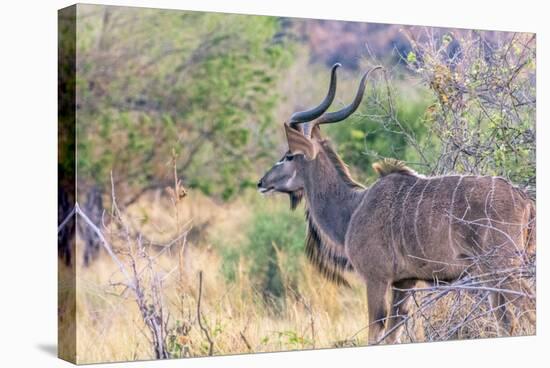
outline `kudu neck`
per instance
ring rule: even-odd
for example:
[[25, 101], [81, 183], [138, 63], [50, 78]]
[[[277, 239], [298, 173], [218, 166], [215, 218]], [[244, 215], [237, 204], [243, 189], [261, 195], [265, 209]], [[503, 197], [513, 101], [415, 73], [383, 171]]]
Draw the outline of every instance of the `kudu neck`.
[[344, 164], [330, 147], [326, 147], [319, 153], [317, 158], [308, 168], [305, 179], [305, 195], [310, 216], [317, 228], [335, 244], [343, 247], [345, 236], [349, 222], [353, 213], [358, 206], [365, 188], [354, 182]]

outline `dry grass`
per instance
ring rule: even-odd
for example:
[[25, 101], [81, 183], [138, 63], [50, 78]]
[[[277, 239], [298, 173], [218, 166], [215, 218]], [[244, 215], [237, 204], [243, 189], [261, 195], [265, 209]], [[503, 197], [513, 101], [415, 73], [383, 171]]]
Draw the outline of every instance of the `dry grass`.
[[[192, 226], [202, 230], [197, 233], [188, 232], [188, 241], [164, 250], [156, 245], [144, 248], [154, 259], [154, 272], [149, 272], [145, 259], [137, 259], [137, 270], [146, 270], [140, 280], [146, 291], [151, 287], [154, 276], [160, 278], [162, 287], [162, 305], [166, 326], [168, 351], [171, 357], [188, 357], [209, 355], [210, 341], [215, 355], [366, 345], [368, 332], [366, 295], [364, 283], [353, 274], [347, 275], [352, 287], [348, 289], [335, 286], [318, 274], [302, 255], [299, 260], [298, 275], [284, 275], [288, 255], [281, 251], [276, 252], [285, 289], [283, 308], [277, 310], [256, 286], [253, 275], [249, 274], [252, 257], [241, 257], [238, 263], [235, 279], [229, 283], [222, 271], [224, 260], [215, 239], [224, 238], [223, 244], [239, 247], [247, 241], [244, 229], [248, 228], [253, 215], [252, 210], [261, 201], [264, 210], [275, 212], [288, 204], [279, 196], [261, 199], [255, 194], [246, 195], [231, 203], [219, 203], [192, 191], [185, 199], [175, 202], [158, 194], [147, 196], [126, 211], [123, 218], [152, 242], [165, 243]], [[69, 316], [76, 307], [76, 343], [78, 363], [155, 359], [150, 333], [133, 294], [121, 285], [124, 280], [115, 262], [104, 252], [88, 268], [77, 264], [76, 281], [76, 306], [61, 306]], [[489, 304], [470, 293], [450, 292], [429, 307], [415, 313], [408, 323], [402, 342], [426, 341], [497, 336], [493, 314], [487, 312]], [[103, 229], [123, 262], [130, 262], [122, 252], [128, 240], [118, 236], [112, 224]], [[72, 293], [70, 272], [60, 263], [60, 293]], [[69, 339], [59, 345], [70, 347], [75, 329], [69, 318], [60, 323], [60, 332]], [[513, 334], [528, 335], [536, 333], [534, 323], [525, 323]], [[197, 317], [200, 271], [203, 275], [201, 309], [202, 329]], [[415, 293], [416, 301], [421, 307], [430, 293]], [[462, 325], [461, 320], [470, 316], [473, 309], [481, 317]], [[81, 242], [77, 241], [77, 252], [82, 253]], [[455, 326], [462, 326], [452, 333], [446, 334]], [[78, 253], [76, 259], [83, 259]]]
[[[304, 259], [300, 259], [301, 269], [296, 289], [286, 288], [285, 309], [277, 314], [262, 297], [261, 290], [254, 290], [245, 262], [253, 261], [241, 259], [235, 282], [227, 283], [221, 271], [223, 260], [210, 240], [220, 234], [238, 244], [244, 242], [241, 230], [251, 215], [243, 202], [237, 201], [230, 204], [218, 204], [196, 193], [178, 203], [177, 211], [181, 224], [192, 218], [196, 227], [207, 221], [210, 225], [195, 243], [189, 242], [183, 253], [183, 264], [178, 247], [164, 252], [157, 259], [156, 269], [163, 278], [164, 303], [169, 313], [170, 339], [182, 347], [171, 352], [176, 356], [202, 356], [208, 354], [208, 342], [197, 323], [196, 316], [199, 270], [204, 274], [202, 304], [201, 308], [203, 320], [213, 339], [215, 355], [357, 345], [366, 343], [367, 308], [364, 285], [354, 278], [352, 290], [341, 289], [325, 280]], [[154, 359], [146, 327], [135, 302], [129, 293], [120, 297], [121, 289], [111, 285], [122, 279], [115, 264], [104, 252], [90, 267], [77, 267], [77, 359], [79, 363], [91, 363], [103, 361]], [[145, 235], [152, 240], [162, 242], [176, 235], [175, 209], [165, 197], [152, 195], [129, 209], [127, 219], [132, 218], [134, 224], [140, 224]], [[280, 198], [270, 198], [268, 206], [280, 206]], [[279, 254], [279, 262], [285, 262], [285, 254]], [[184, 265], [170, 274], [180, 264]], [[152, 253], [160, 250], [151, 248]]]

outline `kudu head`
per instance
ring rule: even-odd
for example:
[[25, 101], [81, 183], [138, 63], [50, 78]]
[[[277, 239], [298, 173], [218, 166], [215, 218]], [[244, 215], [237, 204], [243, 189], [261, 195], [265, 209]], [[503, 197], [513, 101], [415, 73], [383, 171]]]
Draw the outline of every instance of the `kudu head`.
[[260, 192], [264, 194], [273, 192], [286, 193], [290, 196], [291, 208], [295, 209], [303, 197], [304, 189], [304, 174], [307, 170], [308, 166], [313, 164], [318, 159], [318, 155], [323, 149], [319, 125], [333, 123], [344, 120], [356, 111], [362, 99], [366, 86], [366, 82], [371, 72], [382, 67], [375, 67], [366, 72], [361, 78], [358, 90], [352, 103], [338, 111], [326, 113], [334, 99], [336, 91], [336, 71], [340, 64], [336, 63], [332, 68], [329, 89], [325, 98], [318, 106], [309, 110], [294, 113], [284, 125], [289, 150], [283, 156], [260, 180], [257, 185]]

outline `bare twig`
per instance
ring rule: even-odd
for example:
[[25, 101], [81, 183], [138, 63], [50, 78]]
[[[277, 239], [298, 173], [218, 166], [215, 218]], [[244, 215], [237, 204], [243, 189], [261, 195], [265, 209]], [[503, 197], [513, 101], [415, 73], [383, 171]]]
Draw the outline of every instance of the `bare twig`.
[[202, 271], [203, 270], [199, 271], [199, 290], [197, 304], [197, 319], [201, 330], [202, 330], [206, 337], [208, 341], [209, 345], [208, 355], [211, 356], [213, 355], [213, 345], [214, 345], [213, 341], [210, 336], [210, 334], [208, 330], [203, 324], [201, 316], [201, 308], [202, 288], [202, 284], [203, 276]]

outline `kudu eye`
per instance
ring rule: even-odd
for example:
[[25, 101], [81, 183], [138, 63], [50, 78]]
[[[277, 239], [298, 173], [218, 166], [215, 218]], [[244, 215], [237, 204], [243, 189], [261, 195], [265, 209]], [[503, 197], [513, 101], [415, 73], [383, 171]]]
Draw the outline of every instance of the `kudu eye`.
[[287, 155], [286, 158], [287, 161], [292, 161], [294, 159], [294, 155]]

